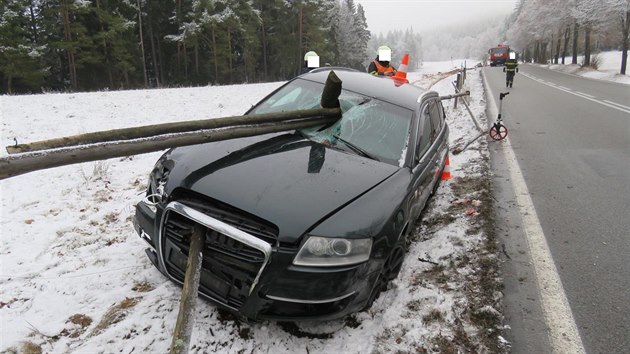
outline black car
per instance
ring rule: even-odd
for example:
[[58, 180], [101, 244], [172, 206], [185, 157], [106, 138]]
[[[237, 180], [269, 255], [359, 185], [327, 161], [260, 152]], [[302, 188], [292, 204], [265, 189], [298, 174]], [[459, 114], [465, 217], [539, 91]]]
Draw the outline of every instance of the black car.
[[[147, 254], [155, 266], [169, 278], [181, 284], [185, 273], [190, 236], [195, 223], [206, 229], [199, 294], [217, 305], [247, 319], [332, 319], [367, 308], [399, 273], [405, 253], [407, 236], [431, 194], [436, 190], [448, 151], [448, 130], [438, 93], [353, 70], [334, 68], [344, 87], [340, 96], [342, 118], [332, 125], [170, 149], [159, 159], [150, 175], [146, 199], [137, 204], [134, 224], [139, 235], [150, 244]], [[331, 68], [321, 68], [291, 80], [250, 109], [246, 115], [318, 107], [324, 83]]]

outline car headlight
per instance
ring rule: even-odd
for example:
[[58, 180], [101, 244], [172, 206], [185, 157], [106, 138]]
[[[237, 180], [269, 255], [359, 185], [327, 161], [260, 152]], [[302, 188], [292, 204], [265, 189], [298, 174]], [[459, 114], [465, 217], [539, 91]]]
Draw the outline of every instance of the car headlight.
[[372, 244], [372, 240], [368, 238], [361, 239], [330, 238], [314, 236], [310, 236], [299, 251], [293, 262], [294, 265], [324, 267], [352, 265], [364, 262], [369, 259]]
[[165, 186], [168, 179], [171, 170], [163, 165], [161, 160], [158, 161], [149, 176], [149, 183], [144, 202], [151, 207], [151, 209], [155, 211], [155, 206], [167, 197], [165, 191]]

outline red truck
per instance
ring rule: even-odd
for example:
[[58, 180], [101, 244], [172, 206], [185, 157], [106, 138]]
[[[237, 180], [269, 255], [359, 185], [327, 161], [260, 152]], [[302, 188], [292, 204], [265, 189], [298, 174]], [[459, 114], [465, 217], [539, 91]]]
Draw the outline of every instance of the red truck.
[[500, 44], [498, 46], [493, 48], [489, 49], [490, 62], [490, 66], [504, 65], [508, 58], [510, 50], [508, 46]]

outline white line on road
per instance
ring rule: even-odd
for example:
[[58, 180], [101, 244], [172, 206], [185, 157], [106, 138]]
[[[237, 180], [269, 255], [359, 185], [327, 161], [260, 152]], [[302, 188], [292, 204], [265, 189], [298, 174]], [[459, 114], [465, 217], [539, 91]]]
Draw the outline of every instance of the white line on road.
[[608, 102], [610, 101], [596, 99], [595, 96], [593, 96], [579, 92], [575, 92], [569, 88], [563, 86], [557, 85], [558, 86], [551, 85], [531, 75], [523, 75], [529, 78], [540, 83], [548, 86], [568, 93], [577, 96], [600, 104], [626, 113], [630, 113], [630, 107], [626, 107], [622, 105], [614, 103]]
[[606, 100], [602, 100], [605, 102], [622, 108], [630, 110], [630, 106], [626, 106], [612, 101]]
[[595, 98], [595, 96], [588, 94], [578, 91], [575, 91], [575, 93], [591, 98]]
[[[502, 149], [506, 159], [510, 175], [510, 179], [522, 220], [524, 230], [533, 264], [540, 295], [546, 326], [548, 330], [553, 353], [563, 353], [584, 354], [585, 350], [561, 281], [550, 251], [543, 231], [526, 184], [508, 137]], [[491, 88], [486, 83], [486, 88], [488, 92], [488, 102], [489, 116], [497, 116], [496, 104]]]

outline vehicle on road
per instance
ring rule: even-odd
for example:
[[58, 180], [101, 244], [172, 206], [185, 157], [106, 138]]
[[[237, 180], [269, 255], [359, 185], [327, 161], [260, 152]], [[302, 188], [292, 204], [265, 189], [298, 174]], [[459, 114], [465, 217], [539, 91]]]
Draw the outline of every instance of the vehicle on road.
[[504, 65], [508, 59], [509, 54], [510, 50], [509, 46], [501, 44], [497, 45], [499, 46], [489, 49], [488, 53], [490, 57], [490, 66]]
[[247, 115], [318, 107], [323, 87], [330, 70], [334, 69], [343, 86], [339, 99], [343, 117], [331, 125], [170, 149], [158, 160], [150, 174], [146, 198], [137, 204], [134, 224], [138, 233], [150, 246], [146, 253], [157, 268], [170, 279], [181, 284], [184, 278], [191, 232], [196, 224], [206, 229], [199, 293], [218, 306], [246, 319], [333, 319], [367, 308], [400, 272], [407, 245], [407, 237], [429, 198], [437, 188], [448, 153], [448, 128], [438, 93], [349, 69], [325, 67], [313, 70], [286, 83], [250, 109]]

